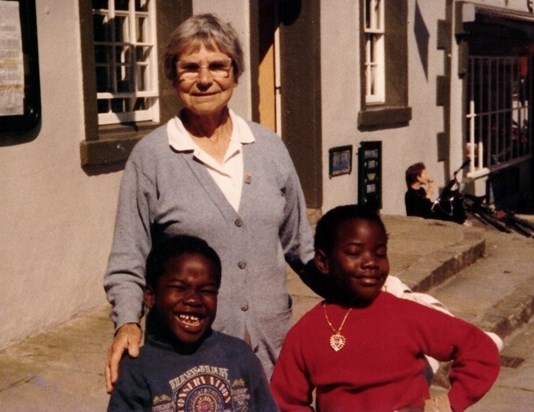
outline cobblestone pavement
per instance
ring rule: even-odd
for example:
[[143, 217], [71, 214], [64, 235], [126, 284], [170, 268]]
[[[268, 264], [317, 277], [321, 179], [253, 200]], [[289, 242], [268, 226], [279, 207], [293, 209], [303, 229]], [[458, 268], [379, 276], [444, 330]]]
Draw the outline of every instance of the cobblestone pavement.
[[[389, 250], [392, 274], [398, 276], [415, 289], [426, 290], [438, 297], [458, 316], [473, 321], [483, 327], [506, 335], [502, 372], [495, 386], [485, 398], [470, 410], [480, 412], [534, 411], [534, 327], [532, 322], [525, 326], [533, 311], [532, 288], [534, 277], [534, 241], [514, 234], [502, 234], [487, 228], [470, 228], [455, 224], [395, 216], [384, 216], [390, 239]], [[0, 411], [102, 411], [106, 409], [108, 398], [104, 388], [103, 370], [113, 330], [108, 315], [108, 305], [96, 308], [87, 315], [79, 317], [0, 352]], [[294, 274], [289, 272], [288, 287], [294, 299], [294, 318], [298, 317], [317, 302], [318, 298], [298, 280]]]

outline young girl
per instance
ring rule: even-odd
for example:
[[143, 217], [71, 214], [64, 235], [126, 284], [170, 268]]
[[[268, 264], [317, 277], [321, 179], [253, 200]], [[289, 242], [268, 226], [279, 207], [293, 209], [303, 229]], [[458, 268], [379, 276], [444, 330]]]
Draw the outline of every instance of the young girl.
[[459, 319], [381, 291], [389, 271], [386, 230], [380, 217], [374, 212], [356, 204], [335, 208], [323, 216], [317, 226], [315, 240], [315, 262], [321, 273], [329, 278], [330, 290], [325, 300], [305, 314], [288, 333], [271, 379], [271, 389], [281, 410], [312, 410], [312, 393], [315, 388], [317, 411], [422, 411], [429, 396], [429, 387], [424, 376], [425, 354], [442, 361], [454, 361], [449, 376], [451, 387], [445, 400], [455, 412], [462, 411], [480, 399], [489, 389], [497, 377], [499, 369], [499, 357], [497, 347], [487, 335], [476, 327]]

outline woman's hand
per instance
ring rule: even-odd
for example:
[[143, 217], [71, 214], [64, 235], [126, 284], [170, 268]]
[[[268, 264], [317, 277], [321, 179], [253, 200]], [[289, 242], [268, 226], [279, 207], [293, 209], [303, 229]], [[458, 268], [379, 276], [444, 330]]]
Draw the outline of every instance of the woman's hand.
[[109, 351], [107, 364], [105, 369], [106, 389], [108, 393], [111, 393], [118, 377], [120, 360], [127, 349], [129, 357], [139, 357], [139, 349], [142, 336], [141, 327], [136, 323], [127, 323], [120, 327], [116, 333], [113, 342]]
[[428, 178], [426, 182], [426, 187], [425, 192], [426, 190], [426, 197], [431, 200], [433, 196], [434, 193], [433, 184], [434, 181], [432, 179]]

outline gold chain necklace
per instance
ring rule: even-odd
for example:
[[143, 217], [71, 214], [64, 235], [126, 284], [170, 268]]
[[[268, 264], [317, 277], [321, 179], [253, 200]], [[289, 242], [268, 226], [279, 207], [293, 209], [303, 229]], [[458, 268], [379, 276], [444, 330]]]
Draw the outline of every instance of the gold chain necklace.
[[345, 346], [346, 342], [346, 338], [340, 333], [349, 315], [352, 310], [352, 307], [348, 310], [343, 319], [339, 328], [336, 330], [330, 321], [326, 312], [326, 302], [323, 302], [323, 310], [325, 318], [328, 324], [334, 333], [330, 338], [330, 345], [335, 352], [337, 352]]

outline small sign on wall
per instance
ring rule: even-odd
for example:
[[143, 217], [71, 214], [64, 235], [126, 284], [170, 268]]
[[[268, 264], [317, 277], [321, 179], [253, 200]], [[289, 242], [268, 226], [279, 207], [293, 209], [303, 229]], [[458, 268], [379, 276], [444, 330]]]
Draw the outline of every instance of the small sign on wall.
[[382, 207], [382, 192], [381, 143], [380, 141], [369, 141], [361, 143], [358, 153], [358, 200], [359, 204], [363, 204], [378, 210]]
[[329, 177], [331, 177], [346, 174], [350, 174], [352, 170], [352, 155], [353, 145], [348, 145], [346, 146], [342, 146], [329, 149]]

